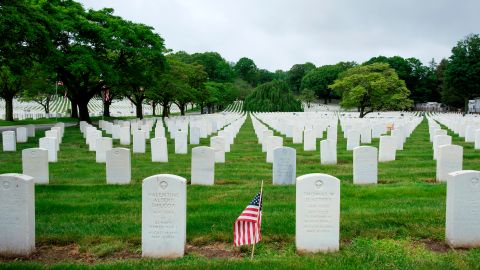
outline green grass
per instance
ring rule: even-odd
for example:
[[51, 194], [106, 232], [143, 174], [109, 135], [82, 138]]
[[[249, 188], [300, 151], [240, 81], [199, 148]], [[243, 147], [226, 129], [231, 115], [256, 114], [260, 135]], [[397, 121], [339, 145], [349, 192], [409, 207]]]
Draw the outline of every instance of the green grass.
[[[297, 175], [320, 172], [333, 175], [341, 180], [341, 248], [339, 252], [330, 254], [300, 255], [295, 252], [295, 186], [272, 186], [272, 165], [267, 163], [255, 136], [249, 117], [238, 134], [230, 153], [226, 153], [226, 164], [216, 164], [215, 186], [187, 186], [187, 244], [196, 247], [221, 245], [228, 250], [232, 250], [232, 223], [259, 189], [261, 180], [265, 180], [262, 232], [263, 239], [256, 249], [256, 258], [252, 263], [248, 258], [248, 249], [242, 249], [240, 258], [207, 258], [192, 252], [178, 260], [122, 259], [114, 256], [122, 251], [138, 257], [141, 251], [141, 180], [149, 176], [161, 173], [171, 173], [190, 179], [191, 145], [187, 155], [173, 154], [174, 144], [169, 140], [169, 163], [151, 163], [149, 144], [145, 154], [132, 154], [132, 184], [127, 186], [105, 185], [105, 165], [95, 163], [95, 152], [89, 152], [78, 127], [66, 128], [58, 163], [50, 163], [50, 185], [36, 187], [36, 246], [62, 246], [77, 244], [81, 252], [91, 254], [97, 261], [94, 266], [103, 269], [119, 268], [214, 269], [321, 269], [480, 269], [480, 249], [434, 252], [427, 242], [444, 248], [445, 212], [445, 184], [434, 183], [435, 163], [432, 159], [432, 144], [428, 142], [428, 125], [424, 120], [407, 141], [403, 151], [397, 151], [397, 161], [379, 164], [379, 184], [375, 186], [353, 186], [352, 181], [352, 151], [346, 151], [346, 141], [340, 131], [338, 137], [338, 165], [320, 165], [317, 140], [317, 151], [305, 152], [302, 145], [293, 145], [291, 139], [284, 139], [284, 144], [297, 149]], [[0, 153], [0, 173], [21, 172], [21, 150], [37, 146], [42, 132], [37, 132], [37, 137], [17, 146], [17, 153]], [[70, 261], [50, 263], [34, 261], [0, 261], [0, 268], [39, 267], [60, 268], [89, 268], [89, 264]], [[480, 151], [474, 151], [472, 143], [461, 143], [459, 137], [454, 137], [453, 142], [464, 146], [464, 169], [480, 170]], [[209, 139], [201, 139], [201, 145], [209, 145]], [[378, 139], [374, 139], [371, 145], [378, 147]], [[118, 139], [113, 145], [118, 146]]]

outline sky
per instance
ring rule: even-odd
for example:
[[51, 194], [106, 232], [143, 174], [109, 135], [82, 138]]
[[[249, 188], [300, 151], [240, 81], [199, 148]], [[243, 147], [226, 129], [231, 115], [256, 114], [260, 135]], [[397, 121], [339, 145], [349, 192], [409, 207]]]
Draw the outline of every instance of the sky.
[[183, 50], [189, 53], [212, 51], [219, 52], [228, 62], [236, 62], [242, 57], [248, 57], [256, 63], [257, 67], [271, 70], [289, 70], [292, 65], [311, 62], [318, 66], [346, 61], [361, 63], [375, 56], [382, 55], [389, 56], [416, 57], [426, 64], [434, 58], [437, 62], [450, 56], [452, 47], [467, 35], [473, 33], [480, 34], [480, 0], [474, 0], [288, 0], [81, 0], [85, 8], [99, 9], [109, 7], [115, 9], [115, 14], [129, 20], [151, 26], [164, 38], [166, 47], [175, 51]]

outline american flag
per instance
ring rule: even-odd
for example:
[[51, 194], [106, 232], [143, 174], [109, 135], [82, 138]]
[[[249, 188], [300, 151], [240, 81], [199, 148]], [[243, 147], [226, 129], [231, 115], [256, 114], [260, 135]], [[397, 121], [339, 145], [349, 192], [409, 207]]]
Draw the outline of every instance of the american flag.
[[254, 198], [237, 219], [234, 224], [234, 245], [237, 246], [248, 245], [252, 244], [257, 243], [261, 240], [261, 235], [260, 231], [261, 227], [262, 211], [262, 196], [259, 192]]

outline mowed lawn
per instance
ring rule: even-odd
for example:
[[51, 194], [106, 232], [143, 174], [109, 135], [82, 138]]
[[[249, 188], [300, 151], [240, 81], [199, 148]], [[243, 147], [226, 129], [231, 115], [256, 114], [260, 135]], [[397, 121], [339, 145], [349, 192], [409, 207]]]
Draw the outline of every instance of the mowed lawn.
[[[168, 172], [190, 179], [191, 145], [187, 155], [174, 154], [174, 141], [169, 139], [169, 163], [152, 163], [149, 143], [146, 154], [132, 154], [132, 184], [127, 186], [106, 185], [104, 164], [95, 164], [95, 152], [89, 152], [78, 126], [66, 128], [58, 163], [50, 163], [50, 185], [35, 187], [36, 215], [36, 238], [37, 254], [28, 259], [0, 258], [0, 268], [77, 268], [124, 269], [131, 268], [154, 269], [334, 269], [480, 269], [480, 249], [453, 250], [444, 245], [445, 229], [445, 207], [446, 185], [435, 183], [435, 163], [425, 119], [407, 140], [403, 151], [397, 151], [397, 161], [379, 164], [379, 184], [374, 186], [353, 186], [352, 181], [352, 151], [346, 151], [346, 142], [339, 127], [337, 165], [320, 165], [317, 139], [317, 151], [305, 152], [302, 145], [293, 145], [291, 139], [284, 139], [284, 145], [297, 149], [297, 176], [309, 173], [327, 173], [341, 179], [341, 200], [340, 251], [335, 253], [307, 255], [295, 253], [295, 186], [272, 186], [272, 165], [266, 162], [266, 157], [257, 141], [249, 116], [226, 156], [226, 164], [215, 164], [215, 186], [187, 186], [187, 253], [184, 258], [175, 260], [141, 259], [141, 182], [145, 177]], [[237, 249], [233, 248], [233, 222], [258, 191], [262, 180], [265, 182], [262, 233], [263, 240], [257, 245], [254, 260], [250, 261], [248, 248]], [[37, 137], [24, 144], [17, 144], [17, 153], [0, 152], [0, 173], [21, 172], [21, 149], [38, 146], [38, 140], [44, 131], [37, 131]], [[464, 169], [480, 170], [480, 151], [474, 151], [472, 143], [466, 143], [455, 135], [453, 142], [464, 146]], [[201, 139], [201, 145], [209, 145], [209, 139]], [[378, 139], [374, 139], [372, 145], [378, 147]], [[113, 146], [120, 146], [117, 139]]]

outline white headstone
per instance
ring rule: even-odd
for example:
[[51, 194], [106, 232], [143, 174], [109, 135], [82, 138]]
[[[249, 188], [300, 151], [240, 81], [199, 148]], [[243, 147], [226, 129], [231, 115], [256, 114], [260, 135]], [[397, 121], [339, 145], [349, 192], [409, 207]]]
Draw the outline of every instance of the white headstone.
[[330, 175], [317, 173], [304, 175], [297, 178], [296, 191], [296, 231], [295, 235], [297, 252], [331, 252], [339, 250], [340, 216], [340, 180]]
[[396, 142], [396, 150], [403, 150], [403, 136], [401, 130], [397, 129], [391, 131], [391, 137], [393, 137]]
[[372, 140], [372, 129], [370, 128], [371, 127], [365, 126], [360, 130], [361, 136], [361, 143], [370, 144]]
[[133, 133], [133, 153], [145, 153], [146, 145], [145, 132], [141, 130], [134, 130]]
[[304, 151], [316, 151], [316, 134], [314, 130], [310, 129], [304, 131]]
[[28, 126], [27, 124], [27, 129], [28, 137], [35, 137], [35, 125], [31, 124], [29, 124]]
[[296, 177], [296, 151], [294, 148], [286, 147], [279, 147], [273, 150], [273, 175], [272, 173], [273, 180], [273, 184], [280, 185], [294, 185]]
[[178, 154], [186, 154], [188, 153], [187, 140], [187, 132], [185, 131], [177, 131], [175, 137], [175, 153]]
[[262, 133], [262, 152], [267, 152], [267, 138], [269, 138], [269, 137], [273, 136], [273, 131], [271, 130], [264, 130]]
[[17, 127], [16, 130], [16, 139], [18, 143], [24, 143], [28, 141], [27, 127]]
[[362, 146], [354, 148], [353, 153], [353, 184], [376, 184], [378, 176], [378, 165], [377, 148], [370, 146]]
[[127, 126], [123, 126], [125, 127], [121, 127], [119, 132], [120, 138], [120, 144], [123, 145], [130, 145], [131, 139], [130, 135], [131, 137], [130, 128]]
[[438, 149], [439, 147], [444, 145], [448, 145], [452, 144], [452, 137], [448, 135], [438, 135], [434, 136], [433, 144], [434, 156], [434, 160], [436, 160], [438, 156]]
[[29, 176], [20, 174], [0, 174], [0, 254], [5, 255], [29, 255], [35, 250], [35, 217], [34, 178]]
[[480, 171], [465, 170], [451, 173], [447, 183], [446, 214], [446, 240], [447, 244], [454, 248], [471, 248], [480, 247]]
[[296, 125], [294, 125], [293, 128], [292, 132], [293, 138], [293, 143], [296, 144], [300, 144], [302, 143], [303, 133], [303, 129]]
[[99, 130], [95, 130], [90, 133], [90, 134], [89, 151], [96, 151], [96, 143], [98, 138], [102, 138], [102, 132]]
[[463, 162], [463, 147], [456, 145], [443, 145], [438, 148], [437, 162], [436, 167], [436, 177], [437, 181], [442, 182], [448, 181], [449, 174], [453, 172], [462, 170]]
[[200, 128], [196, 127], [191, 127], [190, 130], [190, 144], [193, 145], [198, 145], [200, 142]]
[[266, 137], [267, 143], [267, 149], [266, 162], [271, 163], [273, 162], [273, 152], [275, 148], [284, 146], [283, 145], [283, 138], [278, 136], [271, 136], [267, 138]]
[[49, 173], [48, 154], [48, 150], [40, 148], [30, 148], [22, 150], [22, 162], [23, 174], [30, 176], [34, 178], [34, 182], [38, 184], [49, 184]]
[[120, 139], [120, 132], [121, 126], [119, 125], [113, 125], [112, 128], [112, 139]]
[[380, 136], [379, 149], [379, 162], [391, 161], [395, 160], [396, 156], [397, 142], [394, 137], [390, 136]]
[[224, 143], [225, 145], [225, 140], [223, 137], [215, 136], [210, 138], [210, 147], [212, 147], [215, 151], [215, 162], [218, 163], [225, 163], [225, 148]]
[[112, 149], [113, 145], [112, 138], [108, 137], [99, 137], [101, 138], [97, 138], [96, 143], [96, 162], [99, 163], [105, 163], [106, 161], [106, 152], [111, 149]]
[[191, 172], [191, 185], [214, 185], [215, 160], [215, 151], [213, 148], [205, 146], [200, 146], [192, 149]]
[[152, 163], [153, 162], [168, 162], [168, 156], [167, 139], [164, 137], [157, 137], [150, 140], [151, 146]]
[[154, 258], [178, 258], [184, 255], [186, 240], [186, 203], [187, 199], [186, 192], [186, 179], [179, 176], [167, 174], [159, 174], [144, 179], [142, 185], [142, 256]]
[[337, 126], [335, 125], [332, 126], [332, 125], [327, 128], [327, 139], [332, 140], [336, 142], [337, 140], [338, 135], [337, 132]]
[[322, 165], [338, 164], [337, 163], [337, 156], [336, 141], [328, 139], [326, 140], [322, 140], [320, 143], [320, 160]]
[[16, 144], [15, 131], [3, 131], [2, 133], [2, 137], [3, 151], [6, 152], [11, 151], [15, 152], [16, 150]]
[[165, 129], [161, 123], [157, 123], [157, 126], [155, 128], [155, 138], [158, 138], [165, 137]]
[[56, 137], [43, 137], [39, 139], [39, 148], [42, 148], [48, 150], [48, 161], [51, 162], [57, 162], [57, 148], [58, 146]]
[[106, 176], [107, 184], [129, 184], [131, 180], [131, 160], [130, 149], [122, 148], [112, 148], [106, 152]]
[[480, 150], [480, 129], [477, 129], [475, 132], [475, 140], [474, 149], [478, 150], [479, 148]]
[[352, 150], [360, 145], [360, 132], [356, 130], [349, 130], [347, 134], [347, 150]]

